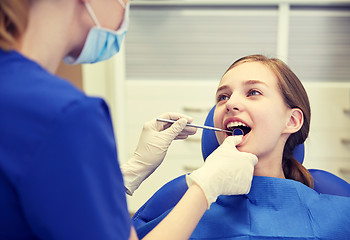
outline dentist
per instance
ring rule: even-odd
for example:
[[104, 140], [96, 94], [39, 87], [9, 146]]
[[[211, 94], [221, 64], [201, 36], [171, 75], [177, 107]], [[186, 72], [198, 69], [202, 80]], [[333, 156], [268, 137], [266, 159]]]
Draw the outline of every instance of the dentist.
[[[66, 81], [54, 75], [61, 60], [69, 64], [94, 63], [108, 59], [118, 52], [127, 28], [129, 5], [128, 0], [0, 0], [0, 201], [0, 239], [137, 239], [129, 218], [124, 191], [130, 194], [160, 165], [173, 139], [183, 139], [195, 133], [194, 129], [186, 128], [186, 123], [192, 121], [189, 117], [175, 113], [168, 113], [160, 117], [177, 120], [171, 127], [153, 120], [145, 124], [134, 156], [120, 168], [118, 164], [117, 151], [108, 107], [102, 99], [89, 97]], [[210, 167], [203, 168], [195, 177], [189, 178], [189, 189], [182, 199], [173, 210], [145, 239], [188, 239], [205, 211], [219, 194], [243, 194], [249, 192], [253, 171], [257, 158], [253, 155], [236, 151], [234, 146], [241, 141], [241, 137], [228, 137], [225, 141], [211, 156]], [[240, 170], [231, 159], [233, 155], [246, 165]], [[240, 172], [239, 188], [229, 180]]]

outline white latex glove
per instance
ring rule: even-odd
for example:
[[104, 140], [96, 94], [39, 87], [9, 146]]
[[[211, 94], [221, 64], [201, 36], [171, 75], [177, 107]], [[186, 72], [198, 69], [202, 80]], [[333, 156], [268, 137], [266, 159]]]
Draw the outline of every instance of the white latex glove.
[[196, 133], [196, 128], [190, 127], [186, 127], [186, 124], [192, 122], [192, 118], [182, 114], [176, 113], [166, 113], [158, 117], [159, 118], [177, 120], [175, 123], [171, 124], [157, 121], [156, 118], [144, 124], [137, 148], [130, 160], [121, 166], [121, 170], [123, 174], [124, 182], [127, 194], [132, 195], [133, 193], [139, 186], [162, 162], [171, 143], [175, 139], [184, 139], [188, 137], [188, 135], [192, 135]]
[[189, 187], [194, 182], [198, 184], [202, 189], [207, 199], [208, 200], [208, 209], [213, 201], [214, 203], [219, 195], [240, 195], [249, 193], [253, 176], [254, 167], [258, 161], [257, 157], [251, 153], [241, 152], [234, 147], [242, 141], [242, 136], [228, 136], [225, 140], [212, 154], [208, 156], [203, 166], [185, 177]]

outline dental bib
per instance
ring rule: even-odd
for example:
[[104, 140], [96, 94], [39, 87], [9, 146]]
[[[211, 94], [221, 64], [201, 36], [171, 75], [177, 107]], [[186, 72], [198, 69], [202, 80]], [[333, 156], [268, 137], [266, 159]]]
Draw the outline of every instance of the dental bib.
[[[266, 177], [255, 177], [253, 178], [251, 190], [248, 195], [221, 196], [211, 206], [206, 212], [191, 236], [190, 239], [257, 239], [261, 240], [284, 239], [348, 239], [350, 235], [350, 198], [332, 195], [320, 194], [300, 183], [292, 180]], [[168, 214], [169, 210], [157, 218], [136, 229], [139, 237], [143, 237], [147, 233]]]

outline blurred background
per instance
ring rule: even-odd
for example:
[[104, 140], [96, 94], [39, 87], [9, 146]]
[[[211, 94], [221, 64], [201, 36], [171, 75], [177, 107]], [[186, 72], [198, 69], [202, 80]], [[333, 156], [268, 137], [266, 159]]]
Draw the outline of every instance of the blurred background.
[[[120, 53], [109, 61], [92, 65], [76, 66], [61, 65], [58, 74], [68, 79], [88, 94], [103, 97], [109, 104], [114, 123], [120, 162], [125, 162], [132, 154], [137, 144], [143, 123], [165, 112], [171, 111], [184, 113], [194, 118], [194, 123], [203, 124], [207, 114], [214, 105], [216, 88], [224, 72], [238, 58], [252, 54], [261, 54], [271, 57], [277, 57], [286, 62], [302, 81], [309, 95], [312, 111], [310, 136], [305, 144], [306, 154], [304, 164], [307, 168], [315, 168], [329, 171], [350, 182], [350, 0], [335, 1], [311, 0], [270, 1], [258, 0], [237, 1], [233, 0], [204, 0], [200, 1], [180, 0], [155, 0], [151, 1], [133, 0], [131, 4], [129, 30]], [[128, 200], [130, 213], [135, 212], [154, 192], [171, 179], [194, 170], [203, 164], [200, 147], [201, 129], [196, 135], [183, 141], [177, 141], [171, 146], [164, 162], [148, 180]]]

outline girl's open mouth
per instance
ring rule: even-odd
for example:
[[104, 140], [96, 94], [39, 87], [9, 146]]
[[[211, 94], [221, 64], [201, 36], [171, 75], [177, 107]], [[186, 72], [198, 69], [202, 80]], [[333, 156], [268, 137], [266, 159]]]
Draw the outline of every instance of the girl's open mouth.
[[[229, 122], [226, 127], [226, 130], [233, 132], [231, 133], [227, 133], [228, 136], [232, 136], [234, 132], [237, 133], [243, 133], [243, 136], [247, 134], [251, 131], [251, 128], [245, 124], [241, 122]], [[241, 134], [236, 134], [239, 135]]]

